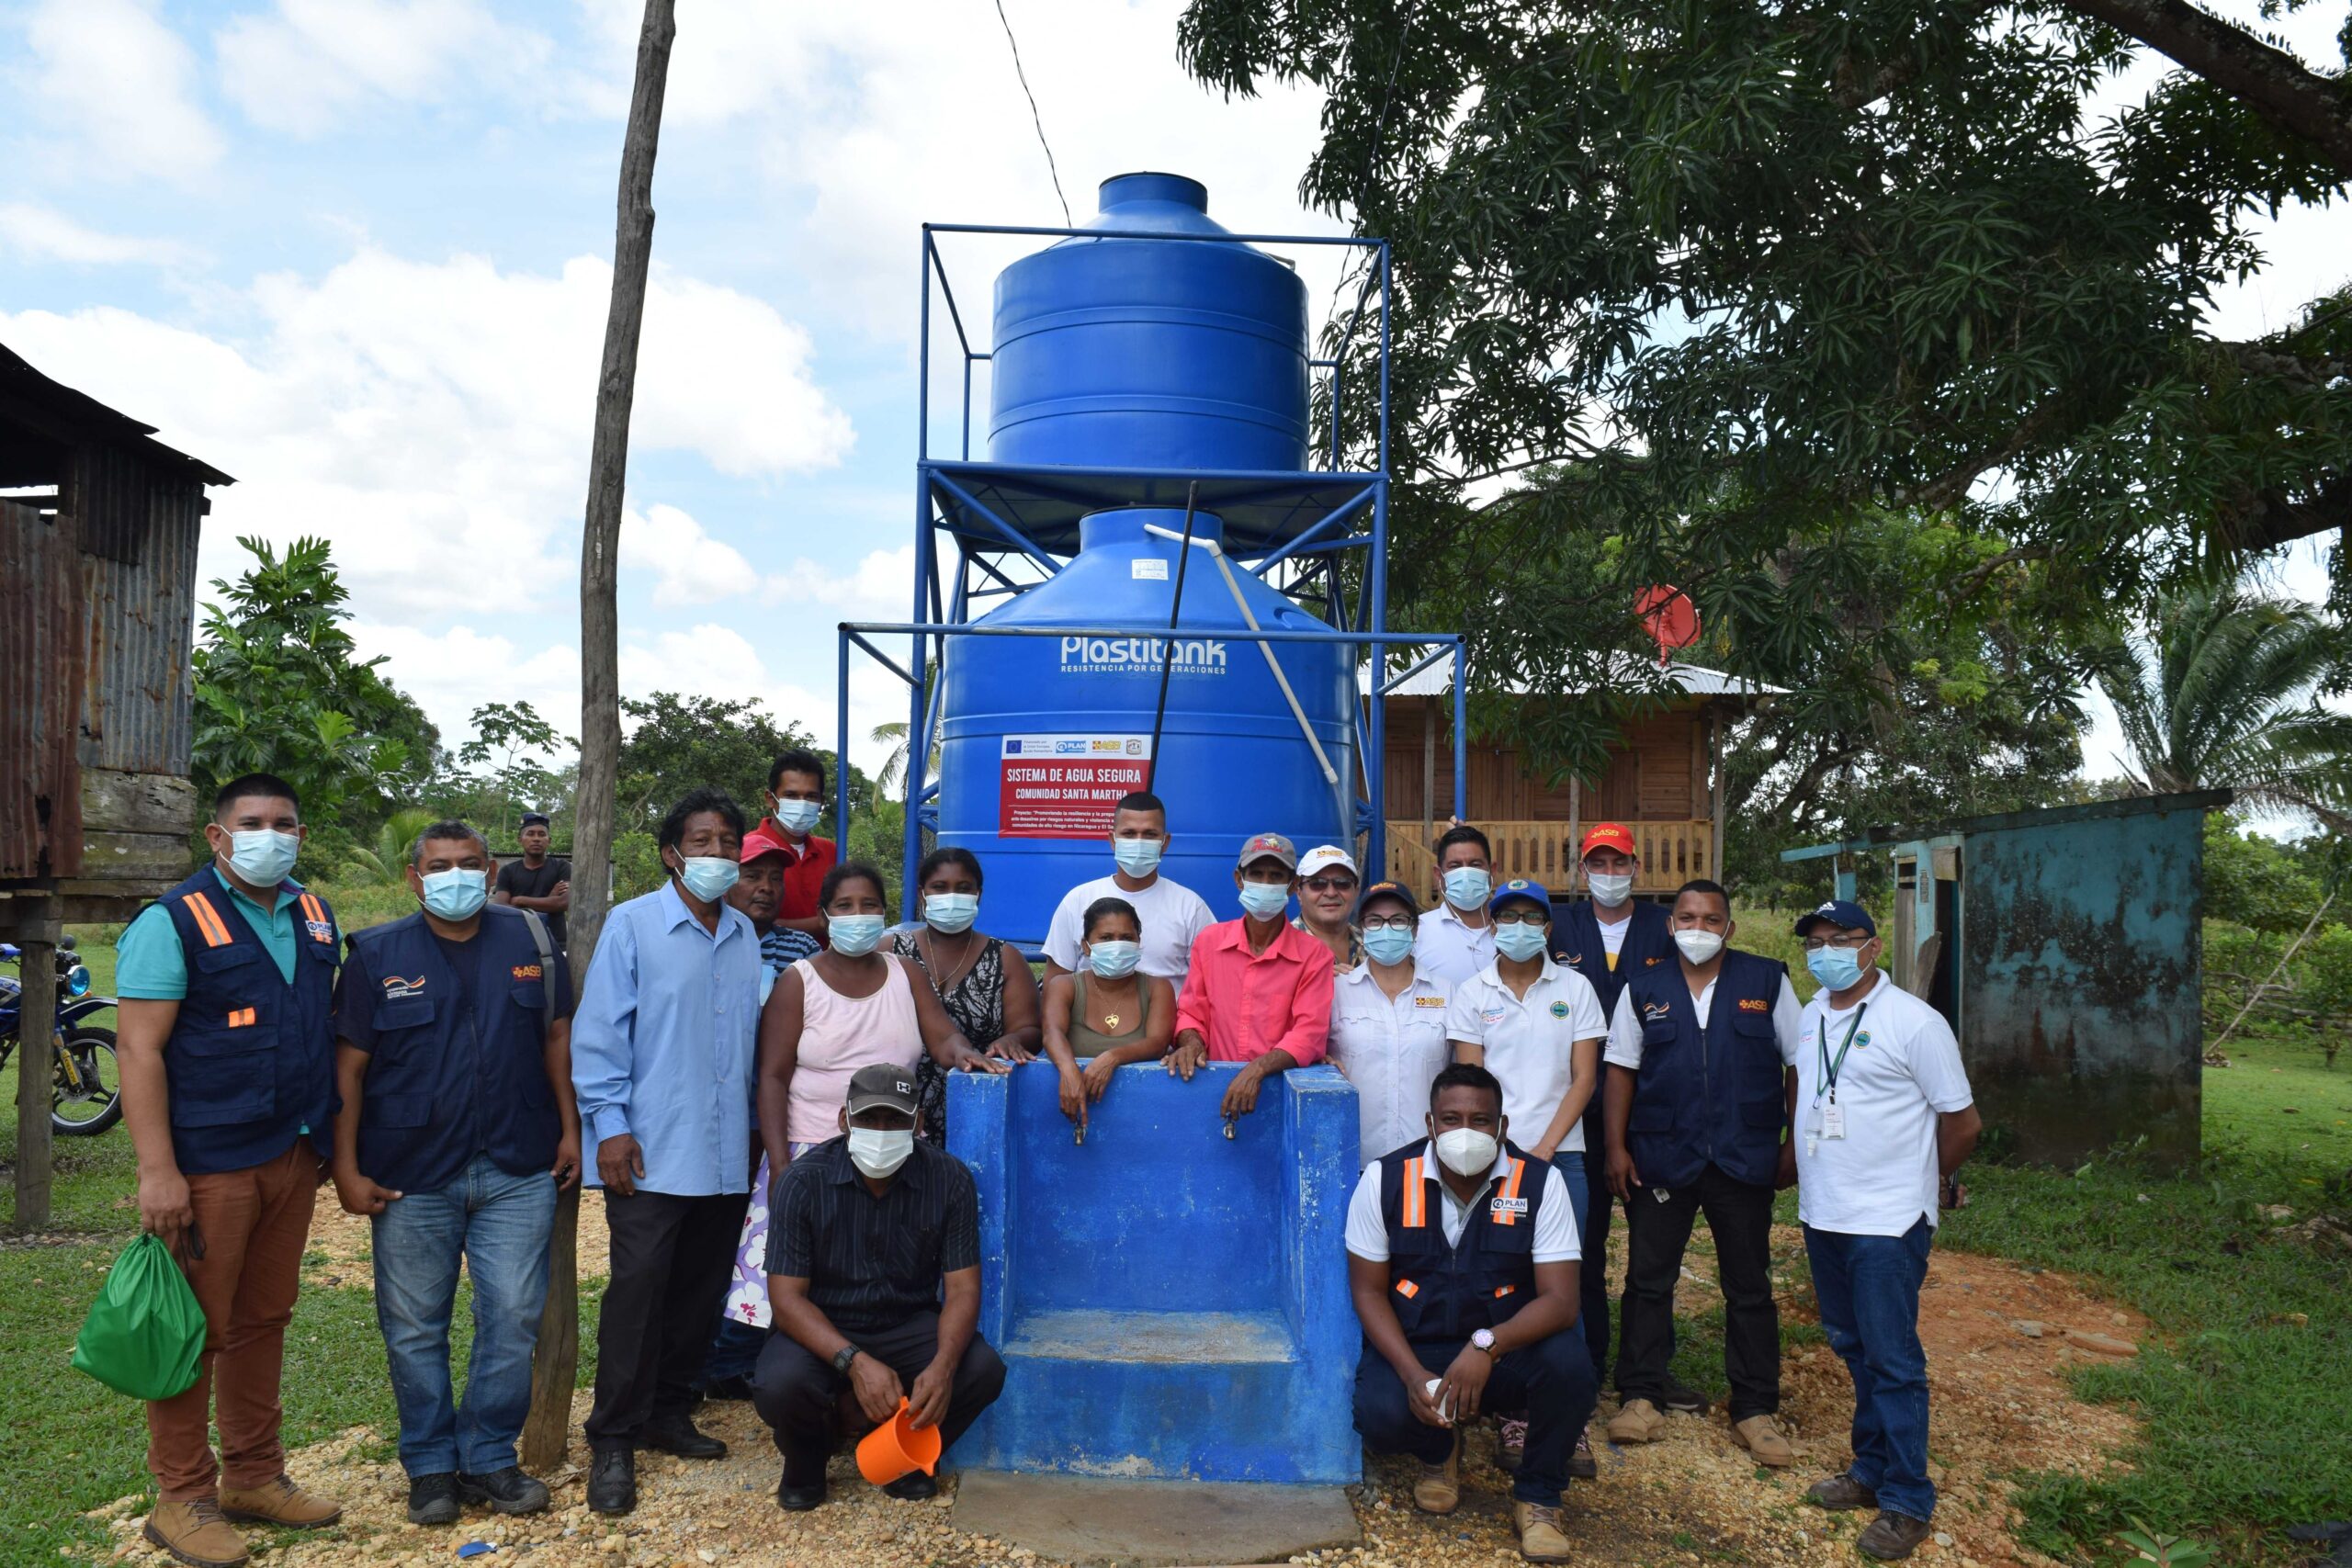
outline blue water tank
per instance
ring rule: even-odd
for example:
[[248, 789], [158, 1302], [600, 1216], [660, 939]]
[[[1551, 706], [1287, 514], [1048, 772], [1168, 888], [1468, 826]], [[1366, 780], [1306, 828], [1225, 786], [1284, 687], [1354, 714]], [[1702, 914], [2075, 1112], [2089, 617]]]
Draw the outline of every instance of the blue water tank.
[[[1011, 265], [999, 276], [995, 294], [989, 457], [995, 463], [1169, 469], [1299, 470], [1306, 468], [1308, 435], [1307, 299], [1304, 283], [1283, 261], [1239, 242], [1091, 238], [1067, 240]], [[1215, 236], [1228, 232], [1207, 217], [1205, 187], [1182, 175], [1145, 173], [1114, 176], [1100, 186], [1101, 211], [1082, 227]]]
[[[1150, 524], [1181, 535], [1183, 512], [1136, 508], [1096, 513], [1082, 520], [1080, 551], [1062, 571], [980, 620], [980, 626], [1053, 625], [1132, 628], [1132, 636], [1015, 637], [949, 636], [944, 658], [937, 842], [973, 850], [987, 866], [983, 922], [989, 933], [1032, 946], [1042, 941], [1053, 908], [1069, 887], [1114, 869], [1105, 833], [1112, 801], [1140, 784], [1151, 731], [1181, 545], [1147, 531]], [[1349, 643], [1277, 643], [1272, 648], [1340, 783], [1328, 781], [1256, 643], [1233, 639], [1248, 626], [1214, 559], [1195, 544], [1184, 592], [1154, 789], [1170, 806], [1172, 843], [1162, 872], [1204, 897], [1222, 919], [1239, 913], [1231, 874], [1239, 844], [1257, 831], [1282, 831], [1305, 849], [1324, 841], [1352, 845], [1354, 655]], [[1238, 567], [1232, 575], [1261, 627], [1328, 631], [1323, 623]], [[1196, 513], [1195, 539], [1220, 538], [1218, 519]]]

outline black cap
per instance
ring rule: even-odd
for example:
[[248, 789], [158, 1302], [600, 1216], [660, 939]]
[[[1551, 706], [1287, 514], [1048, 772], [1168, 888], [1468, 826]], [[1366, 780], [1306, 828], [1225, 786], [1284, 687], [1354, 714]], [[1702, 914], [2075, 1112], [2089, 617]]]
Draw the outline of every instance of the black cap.
[[852, 1117], [868, 1109], [879, 1107], [898, 1110], [911, 1117], [916, 1113], [918, 1103], [914, 1071], [888, 1064], [873, 1064], [858, 1070], [850, 1080], [846, 1110]]
[[520, 819], [519, 827], [526, 828], [534, 824], [545, 827], [550, 825], [550, 819], [548, 814], [534, 811], [524, 813]]
[[1395, 881], [1380, 881], [1373, 884], [1363, 889], [1356, 904], [1354, 918], [1357, 923], [1361, 924], [1365, 908], [1374, 899], [1385, 898], [1401, 902], [1408, 915], [1418, 919], [1421, 912], [1419, 903], [1408, 888]]

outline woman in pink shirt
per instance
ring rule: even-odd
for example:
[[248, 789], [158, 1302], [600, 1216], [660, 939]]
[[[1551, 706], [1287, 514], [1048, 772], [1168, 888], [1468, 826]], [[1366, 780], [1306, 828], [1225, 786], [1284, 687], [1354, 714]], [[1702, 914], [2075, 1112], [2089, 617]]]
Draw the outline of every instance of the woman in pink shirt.
[[1177, 1009], [1175, 1045], [1167, 1059], [1170, 1070], [1187, 1081], [1204, 1061], [1244, 1064], [1223, 1097], [1219, 1113], [1228, 1121], [1253, 1110], [1264, 1077], [1322, 1061], [1328, 1045], [1335, 987], [1330, 950], [1284, 919], [1296, 885], [1297, 854], [1290, 840], [1278, 833], [1260, 833], [1245, 842], [1238, 857], [1235, 878], [1244, 913], [1241, 919], [1212, 925], [1196, 938]]

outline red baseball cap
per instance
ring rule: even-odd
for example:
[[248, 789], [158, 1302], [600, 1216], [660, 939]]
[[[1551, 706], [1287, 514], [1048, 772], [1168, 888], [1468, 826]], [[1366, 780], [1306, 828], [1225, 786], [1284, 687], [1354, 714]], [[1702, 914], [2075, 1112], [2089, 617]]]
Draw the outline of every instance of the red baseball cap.
[[742, 837], [739, 857], [739, 864], [747, 865], [763, 855], [786, 852], [786, 846], [783, 841], [762, 829], [754, 829]]
[[1610, 849], [1638, 859], [1638, 852], [1633, 837], [1626, 826], [1611, 822], [1597, 823], [1585, 834], [1579, 852], [1579, 859], [1590, 854], [1597, 849]]

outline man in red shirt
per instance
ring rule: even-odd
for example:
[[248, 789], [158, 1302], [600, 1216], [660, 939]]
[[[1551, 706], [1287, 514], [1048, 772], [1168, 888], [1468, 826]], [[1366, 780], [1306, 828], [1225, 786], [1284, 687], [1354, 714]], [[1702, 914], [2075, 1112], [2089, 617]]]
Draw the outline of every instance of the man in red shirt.
[[1285, 916], [1296, 886], [1297, 852], [1287, 837], [1263, 832], [1246, 841], [1238, 857], [1235, 879], [1244, 911], [1242, 918], [1212, 925], [1196, 937], [1177, 1008], [1175, 1044], [1168, 1059], [1170, 1070], [1187, 1081], [1204, 1060], [1245, 1064], [1222, 1098], [1221, 1113], [1227, 1121], [1254, 1109], [1263, 1077], [1323, 1060], [1328, 1043], [1335, 987], [1330, 952], [1318, 940], [1289, 923]]
[[825, 761], [810, 750], [797, 749], [784, 752], [773, 764], [765, 795], [767, 814], [758, 828], [781, 843], [786, 865], [775, 925], [809, 934], [822, 945], [826, 940], [826, 921], [819, 910], [819, 891], [826, 874], [839, 857], [834, 840], [810, 836], [823, 810], [826, 784]]

